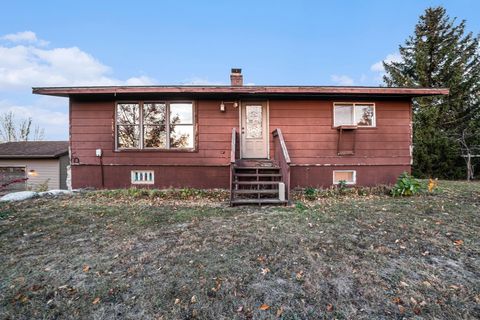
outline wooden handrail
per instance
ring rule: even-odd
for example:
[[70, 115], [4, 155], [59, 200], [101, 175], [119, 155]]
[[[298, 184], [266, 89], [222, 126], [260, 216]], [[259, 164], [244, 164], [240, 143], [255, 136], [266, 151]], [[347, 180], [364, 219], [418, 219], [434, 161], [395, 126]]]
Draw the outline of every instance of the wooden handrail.
[[236, 128], [232, 128], [231, 143], [231, 148], [230, 161], [231, 163], [235, 163], [236, 159], [236, 136], [237, 136], [236, 132]]
[[282, 132], [280, 128], [276, 128], [272, 133], [274, 137], [278, 137], [280, 145], [282, 150], [283, 156], [285, 160], [286, 163], [290, 164], [291, 162], [289, 155]]
[[232, 205], [233, 197], [233, 180], [235, 167], [235, 163], [237, 158], [237, 144], [236, 146], [237, 138], [237, 132], [236, 128], [232, 128], [231, 141], [230, 165], [230, 205]]
[[275, 159], [278, 163], [282, 176], [283, 181], [285, 185], [285, 192], [286, 192], [285, 196], [286, 200], [290, 202], [290, 165], [291, 161], [286, 145], [281, 129], [277, 128], [272, 132], [274, 139], [274, 148]]

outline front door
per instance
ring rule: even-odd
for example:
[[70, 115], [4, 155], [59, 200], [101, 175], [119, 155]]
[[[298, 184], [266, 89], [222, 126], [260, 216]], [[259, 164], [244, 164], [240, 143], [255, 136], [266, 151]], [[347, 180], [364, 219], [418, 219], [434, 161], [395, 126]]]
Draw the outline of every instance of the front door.
[[268, 158], [268, 139], [267, 116], [267, 106], [266, 102], [243, 102], [241, 106], [241, 154], [242, 158]]

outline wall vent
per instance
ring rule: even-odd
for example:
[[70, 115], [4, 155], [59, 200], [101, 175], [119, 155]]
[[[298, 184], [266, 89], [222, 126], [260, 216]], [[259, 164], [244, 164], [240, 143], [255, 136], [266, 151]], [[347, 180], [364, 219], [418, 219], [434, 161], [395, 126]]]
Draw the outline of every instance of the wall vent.
[[134, 184], [154, 184], [154, 171], [152, 170], [132, 170], [131, 173], [131, 183]]
[[336, 185], [340, 183], [340, 181], [344, 181], [348, 185], [352, 185], [356, 184], [356, 171], [354, 170], [334, 170], [333, 173], [333, 184]]

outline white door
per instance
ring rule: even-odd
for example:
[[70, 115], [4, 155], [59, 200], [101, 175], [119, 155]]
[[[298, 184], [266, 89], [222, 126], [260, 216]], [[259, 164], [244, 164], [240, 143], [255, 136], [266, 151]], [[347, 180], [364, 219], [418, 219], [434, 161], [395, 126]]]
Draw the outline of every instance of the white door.
[[267, 116], [267, 106], [266, 102], [243, 102], [241, 106], [241, 152], [242, 158], [268, 158], [268, 139]]

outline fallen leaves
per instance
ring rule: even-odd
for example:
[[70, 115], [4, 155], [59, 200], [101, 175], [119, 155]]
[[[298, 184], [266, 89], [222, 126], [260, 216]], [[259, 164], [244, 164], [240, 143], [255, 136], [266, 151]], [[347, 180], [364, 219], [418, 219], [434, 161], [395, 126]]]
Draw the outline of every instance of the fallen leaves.
[[29, 300], [28, 296], [25, 295], [21, 293], [19, 294], [17, 294], [14, 299], [15, 301], [19, 301], [20, 302], [25, 303]]
[[63, 285], [58, 287], [59, 290], [65, 290], [68, 295], [72, 296], [76, 294], [77, 293], [77, 289], [69, 285]]
[[266, 304], [262, 304], [259, 308], [261, 310], [265, 311], [270, 309], [270, 306]]
[[281, 307], [277, 309], [276, 316], [277, 317], [281, 317], [284, 311], [284, 309], [282, 305]]
[[266, 261], [266, 256], [258, 256], [256, 260], [261, 263], [265, 263]]
[[430, 178], [429, 180], [428, 187], [428, 192], [433, 192], [436, 188], [437, 190], [438, 184], [438, 178], [434, 179]]
[[219, 278], [214, 278], [216, 284], [215, 287], [213, 287], [210, 289], [214, 292], [218, 292], [220, 290], [222, 283], [223, 279]]
[[403, 302], [401, 298], [400, 297], [396, 297], [392, 299], [392, 302], [396, 304], [403, 304]]
[[265, 275], [270, 272], [270, 270], [267, 266], [267, 268], [262, 268], [261, 273], [263, 275]]
[[191, 304], [193, 304], [197, 303], [197, 298], [194, 294], [191, 298]]
[[463, 245], [464, 243], [464, 241], [460, 239], [458, 240], [456, 240], [452, 243], [454, 243], [454, 245], [458, 247]]
[[85, 273], [89, 271], [90, 270], [90, 266], [86, 264], [84, 265], [83, 266], [82, 271]]
[[421, 312], [421, 308], [417, 306], [416, 305], [413, 309], [413, 312], [417, 315], [419, 315]]
[[300, 272], [297, 272], [295, 277], [297, 281], [302, 281], [304, 277], [304, 272], [302, 271], [298, 271]]
[[100, 299], [101, 301], [100, 297], [96, 297], [92, 302], [92, 304], [96, 305], [96, 304], [100, 303]]
[[431, 287], [432, 285], [429, 281], [425, 280], [422, 282], [423, 285], [427, 287]]
[[328, 303], [326, 307], [327, 312], [332, 312], [334, 311], [334, 307], [333, 305], [334, 304]]

